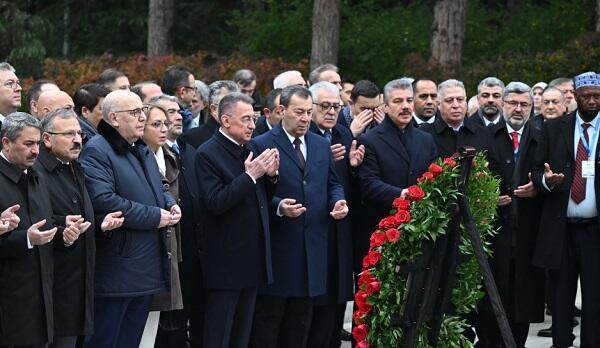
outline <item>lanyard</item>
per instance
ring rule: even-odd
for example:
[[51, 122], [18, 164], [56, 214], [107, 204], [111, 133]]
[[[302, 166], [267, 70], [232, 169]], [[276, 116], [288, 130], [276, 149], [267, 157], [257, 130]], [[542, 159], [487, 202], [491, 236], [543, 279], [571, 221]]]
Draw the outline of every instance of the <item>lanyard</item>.
[[[591, 150], [590, 146], [587, 141], [583, 135], [583, 130], [582, 123], [578, 123], [577, 132], [578, 130], [578, 135], [582, 144], [588, 155], [588, 161], [591, 157]], [[598, 127], [600, 123], [600, 117], [599, 119], [597, 115], [596, 117], [596, 121], [594, 127], [593, 125], [594, 130], [594, 134], [593, 138], [591, 142], [592, 146], [597, 142], [598, 135], [599, 131], [598, 132]]]

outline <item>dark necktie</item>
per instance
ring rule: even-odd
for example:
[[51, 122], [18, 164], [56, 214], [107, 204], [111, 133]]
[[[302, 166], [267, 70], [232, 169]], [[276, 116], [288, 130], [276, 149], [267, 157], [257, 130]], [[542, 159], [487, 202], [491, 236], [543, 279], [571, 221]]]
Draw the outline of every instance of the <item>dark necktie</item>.
[[300, 147], [302, 143], [302, 142], [299, 138], [295, 138], [293, 142], [295, 151], [299, 161], [301, 169], [304, 170], [305, 164], [305, 159]]
[[332, 135], [331, 130], [326, 130], [324, 131], [324, 135], [325, 139], [329, 142], [330, 145], [332, 142]]
[[511, 131], [511, 136], [513, 147], [514, 160], [516, 161], [517, 160], [519, 145], [518, 131], [513, 131], [512, 133]]
[[[585, 199], [586, 193], [586, 180], [582, 176], [582, 161], [588, 160], [588, 154], [583, 144], [583, 142], [580, 137], [577, 149], [575, 162], [575, 171], [572, 185], [571, 190], [571, 197], [574, 202], [578, 204]], [[589, 138], [587, 130], [591, 124], [586, 123], [582, 123], [583, 134], [589, 147], [591, 148], [592, 144], [589, 143]]]
[[179, 156], [180, 152], [180, 150], [178, 145], [175, 141], [171, 146], [171, 149], [175, 155]]

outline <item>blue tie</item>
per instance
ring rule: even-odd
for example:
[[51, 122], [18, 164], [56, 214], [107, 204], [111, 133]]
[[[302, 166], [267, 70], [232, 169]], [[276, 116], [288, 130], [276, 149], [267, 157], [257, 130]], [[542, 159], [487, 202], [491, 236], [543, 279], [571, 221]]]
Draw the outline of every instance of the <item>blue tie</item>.
[[178, 157], [180, 153], [180, 150], [178, 144], [176, 142], [171, 145], [171, 149]]
[[324, 135], [324, 136], [329, 143], [331, 144], [332, 140], [332, 135], [330, 130], [325, 130]]

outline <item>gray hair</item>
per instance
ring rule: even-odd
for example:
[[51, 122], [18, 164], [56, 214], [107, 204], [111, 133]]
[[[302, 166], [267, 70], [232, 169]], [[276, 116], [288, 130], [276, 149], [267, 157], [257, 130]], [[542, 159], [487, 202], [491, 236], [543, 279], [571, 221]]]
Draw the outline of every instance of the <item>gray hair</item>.
[[199, 80], [195, 80], [195, 85], [197, 93], [201, 96], [202, 100], [206, 103], [209, 99], [209, 93], [210, 91], [208, 86], [203, 81]]
[[220, 100], [218, 100], [219, 95], [222, 89], [226, 89], [229, 93], [236, 92], [240, 92], [238, 85], [234, 81], [228, 80], [219, 80], [214, 82], [209, 85], [209, 104], [219, 104]]
[[471, 109], [474, 105], [476, 102], [477, 104], [477, 95], [475, 95], [471, 97], [468, 101], [467, 105], [467, 109]]
[[178, 102], [177, 98], [173, 96], [165, 94], [163, 94], [161, 95], [155, 96], [151, 98], [148, 102], [151, 103], [158, 103], [162, 100], [164, 100], [172, 102]]
[[465, 88], [463, 82], [455, 79], [448, 79], [438, 85], [438, 96], [439, 100], [442, 100], [444, 96], [445, 91], [450, 88], [461, 88], [465, 92]]
[[506, 88], [505, 87], [504, 83], [499, 79], [495, 77], [487, 77], [480, 81], [477, 88], [477, 93], [480, 94], [481, 92], [481, 88], [485, 86], [486, 87], [494, 87], [498, 86], [502, 89]]
[[289, 85], [287, 85], [289, 77], [292, 75], [298, 74], [298, 75], [302, 76], [300, 72], [296, 70], [290, 70], [282, 73], [275, 77], [273, 81], [273, 88], [275, 89], [279, 88], [283, 89]]
[[389, 98], [390, 93], [395, 90], [401, 89], [404, 90], [410, 90], [412, 95], [413, 94], [413, 90], [411, 81], [409, 79], [405, 78], [400, 78], [402, 79], [396, 79], [388, 82], [384, 87], [383, 93], [384, 97], [384, 102], [387, 103]]
[[562, 84], [567, 83], [569, 83], [574, 86], [574, 82], [572, 78], [563, 77], [559, 77], [549, 82], [548, 87], [557, 87]]
[[553, 87], [549, 86], [543, 90], [542, 94], [542, 98], [545, 96], [543, 95], [547, 93], [545, 92], [555, 91], [559, 93], [561, 102], [563, 102], [565, 101], [565, 97], [563, 92], [559, 89], [557, 87]]
[[[320, 76], [323, 72], [330, 71], [338, 72], [338, 67], [332, 64], [324, 64], [319, 66], [309, 73], [309, 81], [311, 85], [318, 83], [320, 80]], [[313, 97], [314, 99], [314, 94]]]
[[73, 110], [62, 108], [58, 108], [44, 115], [44, 117], [41, 122], [41, 127], [44, 132], [54, 131], [54, 122], [57, 118], [62, 119], [72, 119], [70, 118], [79, 119], [73, 111]]
[[256, 76], [254, 72], [248, 69], [240, 69], [234, 73], [232, 80], [237, 83], [243, 86], [246, 86], [250, 84], [254, 81], [256, 81]]
[[116, 98], [105, 98], [102, 103], [102, 117], [107, 123], [109, 120], [109, 114], [118, 108], [120, 103], [118, 99]]
[[313, 101], [318, 101], [318, 96], [322, 90], [336, 95], [339, 99], [340, 95], [338, 87], [331, 83], [326, 81], [322, 81], [311, 85], [311, 87], [309, 88]]
[[252, 105], [253, 99], [247, 95], [239, 92], [234, 92], [227, 95], [222, 98], [219, 103], [218, 108], [218, 119], [221, 124], [221, 117], [226, 114], [231, 115], [232, 110], [238, 102], [246, 103], [247, 104]]
[[509, 94], [513, 93], [518, 94], [527, 94], [531, 102], [533, 99], [532, 91], [530, 87], [526, 84], [522, 82], [513, 82], [515, 81], [511, 82], [503, 89], [502, 97], [503, 101], [508, 95]]
[[0, 71], [9, 71], [15, 73], [16, 73], [16, 71], [12, 65], [11, 65], [7, 62], [0, 62]]
[[42, 131], [40, 121], [36, 118], [28, 113], [22, 112], [14, 112], [7, 116], [3, 122], [0, 134], [2, 138], [6, 137], [12, 142], [14, 142], [20, 137], [23, 130], [28, 127], [35, 128]]

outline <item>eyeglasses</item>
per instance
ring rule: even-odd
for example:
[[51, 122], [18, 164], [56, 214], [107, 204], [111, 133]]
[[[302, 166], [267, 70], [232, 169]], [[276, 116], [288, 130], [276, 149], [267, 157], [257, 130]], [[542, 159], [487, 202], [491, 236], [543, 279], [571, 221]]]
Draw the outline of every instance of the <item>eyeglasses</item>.
[[80, 131], [76, 131], [72, 130], [74, 131], [60, 132], [53, 132], [47, 131], [46, 133], [53, 135], [59, 135], [63, 136], [68, 139], [72, 139], [76, 137], [76, 136], [83, 137], [83, 133], [80, 129]]
[[341, 104], [337, 103], [332, 103], [334, 104], [327, 102], [319, 103], [315, 103], [313, 102], [314, 105], [318, 105], [319, 106], [321, 111], [323, 112], [327, 112], [333, 108], [334, 111], [339, 112], [339, 111], [341, 108]]
[[143, 114], [143, 109], [141, 108], [137, 108], [135, 109], [125, 110], [121, 110], [113, 111], [116, 113], [125, 112], [129, 114], [129, 115], [133, 117], [138, 118]]
[[529, 108], [532, 104], [531, 103], [514, 101], [515, 100], [510, 100], [512, 101], [506, 101], [504, 102], [513, 108], [515, 108], [519, 106], [523, 109]]
[[21, 81], [19, 80], [9, 80], [4, 83], [3, 82], [3, 86], [13, 89], [13, 90], [18, 88], [16, 87], [21, 87]]
[[148, 123], [145, 125], [150, 126], [156, 129], [161, 129], [164, 125], [167, 129], [168, 128], [172, 125], [172, 122], [166, 121], [154, 121], [156, 122]]

